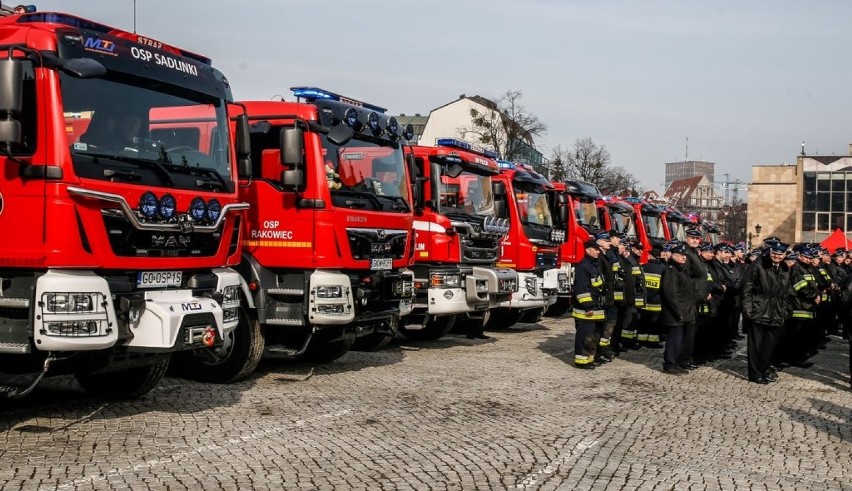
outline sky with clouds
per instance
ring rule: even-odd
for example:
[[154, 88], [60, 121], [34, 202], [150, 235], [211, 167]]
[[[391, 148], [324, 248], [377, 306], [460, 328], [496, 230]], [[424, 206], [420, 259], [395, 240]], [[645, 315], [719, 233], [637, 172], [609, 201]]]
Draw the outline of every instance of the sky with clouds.
[[209, 56], [230, 81], [237, 99], [269, 99], [281, 94], [291, 100], [289, 86], [314, 85], [388, 108], [390, 113], [424, 114], [465, 94], [496, 98], [508, 90], [521, 90], [523, 106], [549, 127], [538, 147], [548, 156], [553, 146], [571, 147], [578, 138], [589, 137], [610, 151], [613, 162], [636, 174], [645, 188], [663, 192], [664, 162], [677, 161], [687, 158], [716, 161], [716, 179], [751, 181], [751, 165], [793, 163], [804, 140], [808, 154], [845, 155], [852, 140], [849, 129], [852, 70], [850, 62], [852, 2], [837, 0], [806, 2], [791, 0], [716, 1], [662, 0], [436, 0], [413, 2], [382, 0], [244, 0], [239, 2], [216, 0], [50, 0], [35, 3], [39, 10], [67, 12], [132, 31], [135, 23], [138, 33]]

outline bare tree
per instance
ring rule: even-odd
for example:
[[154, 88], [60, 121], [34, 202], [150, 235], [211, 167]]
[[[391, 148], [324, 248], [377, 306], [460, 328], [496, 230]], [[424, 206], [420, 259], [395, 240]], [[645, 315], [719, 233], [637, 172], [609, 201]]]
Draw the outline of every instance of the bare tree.
[[565, 178], [586, 181], [595, 185], [603, 194], [638, 195], [639, 191], [639, 180], [624, 168], [619, 166], [612, 166], [610, 153], [604, 145], [597, 146], [590, 137], [578, 138], [571, 149], [563, 152], [559, 146], [553, 150], [560, 153], [560, 158], [565, 160]]
[[551, 156], [547, 165], [548, 173], [548, 177], [551, 181], [562, 182], [567, 179], [567, 163], [565, 159], [565, 153], [559, 144], [551, 150]]
[[547, 126], [534, 115], [527, 112], [520, 102], [522, 98], [522, 92], [518, 90], [509, 90], [495, 101], [479, 97], [470, 98], [485, 106], [484, 110], [474, 109], [470, 111], [471, 125], [459, 130], [463, 139], [473, 137], [480, 143], [494, 148], [502, 159], [513, 160], [524, 155], [525, 146], [535, 148], [534, 138], [542, 136], [547, 132]]

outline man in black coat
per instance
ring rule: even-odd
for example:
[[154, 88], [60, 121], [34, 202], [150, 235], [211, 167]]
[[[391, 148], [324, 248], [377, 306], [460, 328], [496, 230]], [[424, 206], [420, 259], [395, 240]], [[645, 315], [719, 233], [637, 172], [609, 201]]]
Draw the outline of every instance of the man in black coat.
[[572, 318], [573, 316], [576, 329], [574, 363], [575, 367], [583, 369], [594, 369], [596, 352], [600, 336], [605, 320], [606, 286], [603, 274], [599, 266], [599, 257], [602, 251], [600, 246], [595, 239], [590, 239], [585, 244], [585, 256], [575, 269], [574, 274]]
[[748, 380], [760, 384], [767, 384], [774, 380], [774, 374], [770, 373], [771, 360], [779, 330], [791, 313], [791, 300], [794, 295], [788, 269], [784, 262], [788, 244], [779, 242], [770, 246], [768, 252], [748, 271], [743, 280], [743, 313], [750, 320], [748, 338]]
[[663, 368], [664, 372], [672, 374], [681, 374], [686, 373], [682, 358], [685, 326], [696, 323], [698, 297], [693, 287], [693, 283], [686, 270], [687, 254], [687, 248], [681, 244], [672, 248], [670, 261], [661, 278], [661, 311], [659, 320], [661, 325], [668, 330], [664, 351], [664, 361]]
[[[686, 253], [686, 261], [685, 265], [687, 273], [691, 279], [693, 292], [700, 300], [696, 306], [696, 310], [701, 310], [711, 298], [708, 289], [708, 273], [706, 264], [700, 256], [698, 249], [701, 243], [701, 231], [694, 228], [685, 231]], [[699, 318], [695, 316], [692, 321], [684, 325], [683, 333], [682, 362], [685, 367], [689, 369], [697, 368], [693, 361]]]

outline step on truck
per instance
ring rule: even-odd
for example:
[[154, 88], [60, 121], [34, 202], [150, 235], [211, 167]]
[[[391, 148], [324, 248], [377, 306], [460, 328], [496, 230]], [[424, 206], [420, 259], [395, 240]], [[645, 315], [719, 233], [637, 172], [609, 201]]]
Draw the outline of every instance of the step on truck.
[[379, 349], [397, 334], [400, 316], [410, 313], [413, 296], [413, 274], [408, 268], [414, 248], [410, 171], [411, 159], [406, 159], [402, 148], [413, 135], [412, 126], [403, 127], [382, 108], [315, 87], [293, 87], [296, 102], [270, 101], [242, 101], [250, 122], [251, 170], [240, 182], [240, 198], [252, 205], [243, 224], [243, 250], [239, 270], [247, 287], [243, 300], [252, 312], [248, 324], [240, 323], [241, 338], [247, 343], [263, 342], [270, 352], [318, 362], [333, 361], [347, 352], [357, 342], [356, 349]]
[[[249, 207], [236, 196], [237, 154], [231, 140], [228, 108], [231, 98], [228, 81], [205, 57], [145, 37], [65, 13], [32, 12], [0, 17], [0, 167], [0, 231], [0, 368], [6, 380], [1, 392], [7, 396], [26, 396], [46, 374], [74, 374], [84, 389], [95, 394], [120, 398], [139, 397], [154, 388], [168, 367], [173, 352], [206, 356], [226, 345], [239, 320], [241, 278], [228, 266], [239, 262], [239, 216]], [[207, 121], [213, 130], [205, 146], [172, 143], [167, 134], [152, 131], [159, 110]], [[247, 159], [247, 140], [238, 145]]]
[[438, 339], [459, 323], [474, 323], [473, 329], [480, 330], [488, 320], [490, 310], [509, 300], [518, 288], [518, 275], [512, 268], [496, 268], [501, 242], [509, 230], [509, 219], [497, 217], [491, 179], [500, 173], [494, 152], [454, 138], [439, 138], [434, 147], [410, 146], [417, 172], [415, 183], [417, 197], [414, 208], [415, 250], [413, 267], [414, 275], [415, 301], [412, 313], [405, 317], [400, 329], [405, 336], [414, 339]]
[[511, 228], [502, 242], [498, 267], [515, 269], [518, 276], [518, 289], [508, 301], [501, 302], [499, 307], [492, 312], [487, 326], [494, 328], [506, 328], [518, 322], [532, 323], [539, 320], [546, 309], [556, 302], [558, 290], [570, 288], [566, 274], [559, 270], [560, 262], [559, 249], [566, 237], [567, 207], [558, 203], [565, 196], [555, 192], [553, 185], [543, 176], [526, 165], [498, 159], [501, 173], [493, 177], [496, 212], [497, 218], [508, 218]]

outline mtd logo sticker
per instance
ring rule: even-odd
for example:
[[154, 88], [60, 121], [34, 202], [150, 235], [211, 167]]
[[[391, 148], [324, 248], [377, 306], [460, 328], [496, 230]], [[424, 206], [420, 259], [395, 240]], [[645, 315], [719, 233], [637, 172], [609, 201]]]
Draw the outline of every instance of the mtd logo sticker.
[[113, 56], [118, 56], [115, 52], [116, 46], [115, 42], [103, 39], [91, 37], [85, 37], [83, 46], [87, 51], [92, 51]]

